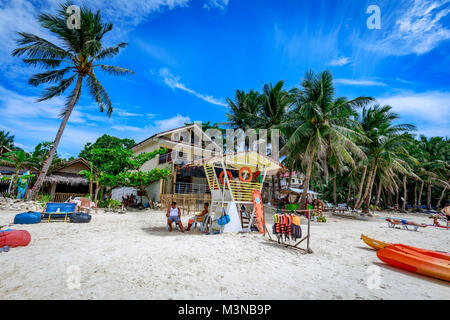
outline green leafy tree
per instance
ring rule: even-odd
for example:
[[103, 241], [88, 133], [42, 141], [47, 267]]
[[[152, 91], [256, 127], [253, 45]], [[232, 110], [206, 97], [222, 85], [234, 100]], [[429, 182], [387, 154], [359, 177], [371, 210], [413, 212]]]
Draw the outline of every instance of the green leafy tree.
[[0, 130], [0, 146], [4, 146], [10, 149], [13, 149], [14, 147], [14, 142], [15, 136], [10, 134], [10, 131]]
[[102, 60], [116, 56], [127, 44], [121, 43], [112, 47], [104, 48], [102, 42], [105, 35], [113, 29], [113, 23], [102, 23], [100, 11], [94, 12], [85, 6], [81, 8], [80, 19], [81, 29], [68, 29], [66, 23], [69, 16], [66, 9], [73, 3], [60, 4], [60, 10], [55, 14], [42, 13], [38, 16], [38, 20], [42, 27], [50, 31], [59, 41], [63, 46], [40, 37], [34, 34], [19, 31], [18, 48], [13, 51], [13, 56], [25, 56], [24, 63], [34, 67], [38, 66], [46, 71], [36, 74], [29, 79], [29, 84], [36, 86], [43, 84], [55, 84], [45, 89], [39, 102], [51, 99], [64, 93], [75, 82], [75, 87], [67, 99], [66, 104], [61, 112], [62, 121], [54, 141], [47, 160], [42, 168], [39, 176], [30, 194], [31, 199], [35, 198], [47, 174], [67, 123], [74, 108], [80, 98], [83, 81], [86, 80], [87, 92], [97, 103], [101, 112], [105, 110], [109, 117], [113, 112], [113, 106], [106, 91], [98, 79], [94, 70], [98, 68], [109, 75], [125, 75], [134, 73], [128, 69], [102, 64]]
[[[37, 145], [36, 146], [31, 154], [31, 158], [30, 161], [32, 164], [33, 168], [38, 170], [43, 167], [44, 164], [48, 157], [53, 146], [53, 142], [42, 142]], [[64, 160], [58, 156], [57, 152], [55, 152], [55, 154], [49, 169], [50, 173], [51, 172], [55, 166], [60, 164], [65, 161]]]
[[[168, 149], [162, 148], [151, 152], [142, 154], [135, 156], [131, 156], [127, 159], [126, 164], [121, 172], [114, 174], [103, 172], [99, 172], [97, 178], [97, 182], [102, 185], [110, 187], [124, 186], [135, 187], [139, 189], [144, 196], [150, 201], [145, 188], [154, 182], [164, 179], [172, 172], [168, 169], [162, 169], [156, 168], [148, 172], [141, 171], [139, 170], [143, 164], [159, 155], [167, 153]], [[88, 174], [86, 171], [81, 174]]]
[[99, 171], [114, 175], [126, 170], [130, 169], [130, 164], [129, 160], [133, 157], [133, 153], [130, 148], [135, 145], [134, 140], [128, 139], [122, 139], [103, 134], [95, 143], [87, 143], [84, 149], [80, 152], [79, 156], [93, 163], [93, 164]]

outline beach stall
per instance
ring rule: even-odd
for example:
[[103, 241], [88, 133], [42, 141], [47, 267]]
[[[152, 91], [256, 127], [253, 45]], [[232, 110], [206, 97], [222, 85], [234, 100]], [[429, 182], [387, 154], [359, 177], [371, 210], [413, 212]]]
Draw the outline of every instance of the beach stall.
[[[186, 166], [203, 166], [211, 193], [210, 218], [212, 223], [211, 227], [214, 231], [221, 232], [250, 232], [254, 222], [257, 221], [260, 233], [265, 233], [265, 228], [263, 222], [263, 206], [261, 198], [261, 194], [264, 181], [267, 175], [276, 173], [281, 167], [278, 162], [262, 154], [255, 151], [249, 151], [227, 154], [222, 154], [193, 162]], [[225, 224], [220, 224], [224, 216], [227, 220]]]

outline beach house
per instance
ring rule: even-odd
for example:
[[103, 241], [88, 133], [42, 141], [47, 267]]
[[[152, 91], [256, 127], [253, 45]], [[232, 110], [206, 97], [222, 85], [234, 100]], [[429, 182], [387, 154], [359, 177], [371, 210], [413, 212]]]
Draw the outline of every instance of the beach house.
[[[203, 168], [189, 168], [183, 167], [188, 163], [199, 159], [207, 157], [213, 152], [222, 152], [222, 148], [210, 137], [203, 131], [200, 124], [192, 124], [155, 134], [133, 146], [132, 150], [135, 155], [147, 152], [151, 152], [163, 148], [169, 149], [167, 153], [150, 160], [143, 165], [140, 170], [147, 172], [156, 168], [163, 169], [168, 168], [172, 173], [167, 179], [158, 181], [149, 186], [146, 191], [151, 201], [165, 203], [171, 201], [176, 201], [182, 205], [188, 201], [193, 205], [195, 203], [200, 204], [210, 199], [210, 192]], [[185, 205], [189, 207], [189, 203]]]

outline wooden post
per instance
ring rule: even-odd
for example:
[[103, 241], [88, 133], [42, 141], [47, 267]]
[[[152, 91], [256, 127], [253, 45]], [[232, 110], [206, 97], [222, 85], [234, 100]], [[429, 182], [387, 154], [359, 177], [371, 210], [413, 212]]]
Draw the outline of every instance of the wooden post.
[[308, 222], [307, 239], [307, 251], [308, 253], [312, 253], [312, 250], [310, 248], [310, 222], [311, 216], [308, 211]]
[[57, 184], [56, 182], [52, 182], [51, 185], [50, 196], [51, 194], [51, 201], [53, 202], [55, 200], [55, 196]]

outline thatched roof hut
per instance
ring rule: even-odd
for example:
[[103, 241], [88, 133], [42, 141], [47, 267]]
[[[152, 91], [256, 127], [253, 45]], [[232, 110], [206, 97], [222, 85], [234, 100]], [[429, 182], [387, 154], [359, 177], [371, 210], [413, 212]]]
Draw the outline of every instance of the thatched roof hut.
[[87, 185], [89, 184], [89, 180], [88, 179], [77, 174], [55, 172], [45, 177], [44, 183], [48, 183], [53, 184], [51, 183], [70, 185], [68, 186]]
[[[89, 180], [78, 173], [83, 170], [90, 170], [90, 163], [82, 158], [78, 158], [61, 164], [55, 167], [49, 175], [45, 178], [44, 182], [52, 184], [52, 183], [70, 185], [68, 186], [89, 185]], [[94, 166], [93, 171], [98, 171]]]
[[[85, 177], [79, 174], [80, 171], [85, 170], [90, 170], [91, 168], [90, 163], [86, 160], [82, 158], [78, 158], [58, 165], [53, 169], [51, 173], [46, 176], [44, 183], [47, 183], [51, 185], [50, 192], [52, 199], [62, 203], [70, 197], [81, 196], [86, 194], [86, 187], [89, 186], [89, 180]], [[95, 167], [92, 170], [97, 171]]]

